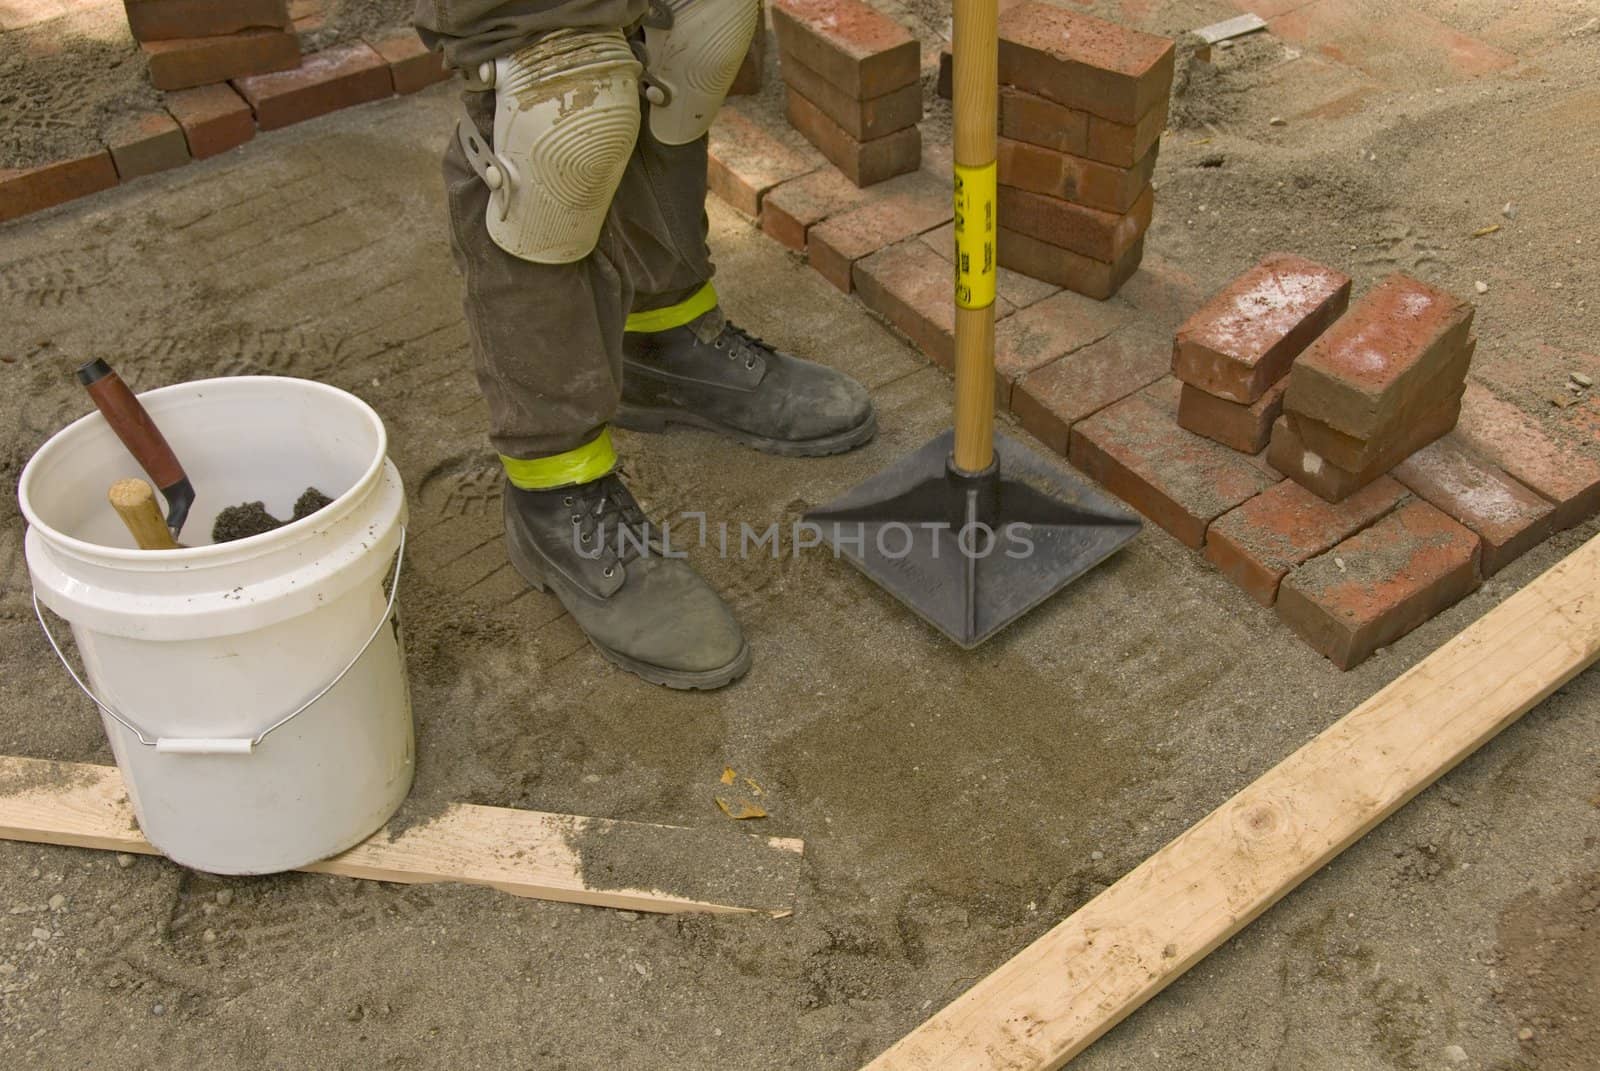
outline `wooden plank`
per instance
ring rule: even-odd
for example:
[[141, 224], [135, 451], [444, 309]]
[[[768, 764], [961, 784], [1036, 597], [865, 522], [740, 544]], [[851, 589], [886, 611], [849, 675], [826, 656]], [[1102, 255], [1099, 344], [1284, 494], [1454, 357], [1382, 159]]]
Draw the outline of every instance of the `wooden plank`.
[[1247, 13], [1196, 29], [1192, 32], [1206, 44], [1214, 44], [1266, 28], [1267, 22], [1257, 14]]
[[[803, 849], [799, 839], [754, 836], [720, 829], [705, 830], [457, 803], [436, 819], [407, 829], [391, 840], [385, 830], [336, 857], [301, 868], [306, 871], [401, 883], [453, 882], [486, 885], [514, 895], [648, 912], [766, 912], [780, 917], [791, 913]], [[0, 756], [0, 838], [145, 854], [160, 854], [139, 832], [117, 768]]]
[[1059, 1068], [1403, 804], [1600, 657], [1600, 537], [1596, 537], [1348, 714], [929, 1019], [868, 1065], [869, 1071], [1031, 1071]]

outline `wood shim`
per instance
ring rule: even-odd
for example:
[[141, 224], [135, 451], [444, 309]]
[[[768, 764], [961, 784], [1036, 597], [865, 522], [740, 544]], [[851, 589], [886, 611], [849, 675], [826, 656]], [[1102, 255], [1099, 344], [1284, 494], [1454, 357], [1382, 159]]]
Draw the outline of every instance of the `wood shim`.
[[[804, 844], [798, 839], [760, 837], [732, 831], [697, 829], [456, 803], [436, 820], [408, 829], [391, 841], [384, 829], [339, 856], [300, 868], [305, 871], [401, 883], [455, 882], [489, 886], [514, 895], [646, 912], [766, 912], [780, 917], [791, 913]], [[159, 854], [140, 833], [117, 768], [0, 756], [0, 838], [144, 854]], [[632, 887], [659, 860], [664, 878], [671, 861], [673, 892]], [[606, 858], [617, 858], [633, 880], [618, 881]], [[682, 877], [686, 861], [692, 861], [693, 877]]]
[[1596, 660], [1600, 652], [1600, 537], [1596, 537], [1433, 653], [1188, 830], [871, 1062], [868, 1071], [1041, 1071], [1060, 1067], [1443, 774]]

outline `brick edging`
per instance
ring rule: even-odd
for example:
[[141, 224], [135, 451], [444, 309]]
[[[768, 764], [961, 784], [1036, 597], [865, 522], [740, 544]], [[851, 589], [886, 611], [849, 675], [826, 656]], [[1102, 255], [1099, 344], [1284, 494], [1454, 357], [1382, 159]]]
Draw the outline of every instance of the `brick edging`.
[[0, 170], [0, 225], [89, 196], [144, 176], [164, 171], [238, 147], [261, 130], [269, 130], [376, 100], [413, 93], [450, 77], [439, 54], [428, 51], [409, 27], [398, 27], [304, 56], [298, 67], [272, 74], [251, 76], [163, 93], [162, 107], [115, 122], [104, 144], [97, 151], [24, 168]]

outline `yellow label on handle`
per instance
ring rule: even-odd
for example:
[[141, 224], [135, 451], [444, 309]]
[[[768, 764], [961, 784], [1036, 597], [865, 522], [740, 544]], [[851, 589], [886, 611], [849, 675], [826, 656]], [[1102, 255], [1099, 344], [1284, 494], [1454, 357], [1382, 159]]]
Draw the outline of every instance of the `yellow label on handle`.
[[955, 300], [958, 306], [970, 309], [981, 309], [994, 303], [996, 288], [996, 163], [973, 167], [956, 164], [954, 170]]

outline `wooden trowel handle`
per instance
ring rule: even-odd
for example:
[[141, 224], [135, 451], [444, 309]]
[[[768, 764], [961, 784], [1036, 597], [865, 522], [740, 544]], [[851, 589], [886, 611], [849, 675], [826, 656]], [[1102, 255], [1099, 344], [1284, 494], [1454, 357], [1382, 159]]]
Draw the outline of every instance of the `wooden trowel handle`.
[[186, 479], [184, 470], [161, 432], [137, 398], [117, 373], [102, 360], [96, 359], [78, 369], [77, 375], [97, 407], [125, 446], [157, 486], [164, 489]]

